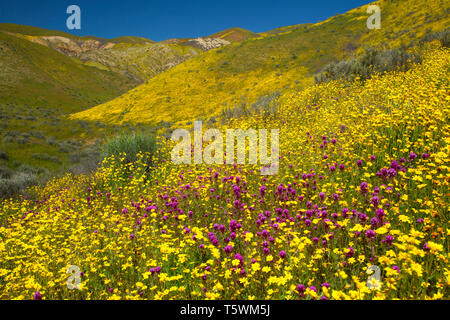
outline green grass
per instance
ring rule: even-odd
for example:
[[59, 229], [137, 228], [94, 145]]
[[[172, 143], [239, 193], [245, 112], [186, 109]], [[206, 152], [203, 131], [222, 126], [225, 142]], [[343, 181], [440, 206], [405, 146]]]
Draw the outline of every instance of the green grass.
[[156, 150], [156, 139], [155, 135], [151, 133], [139, 132], [132, 132], [134, 133], [121, 134], [109, 140], [104, 144], [103, 149], [103, 158], [108, 158], [114, 156], [121, 158], [125, 153], [125, 163], [132, 163], [137, 161], [137, 156], [139, 152], [145, 153], [154, 154]]

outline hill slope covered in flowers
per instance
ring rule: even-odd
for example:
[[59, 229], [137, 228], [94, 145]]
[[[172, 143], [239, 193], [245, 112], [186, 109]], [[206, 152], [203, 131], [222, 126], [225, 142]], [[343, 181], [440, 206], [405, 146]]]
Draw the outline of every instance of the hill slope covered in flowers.
[[[288, 89], [301, 89], [313, 83], [313, 76], [329, 62], [342, 60], [363, 52], [366, 47], [375, 47], [380, 49], [393, 48], [415, 44], [427, 34], [442, 30], [450, 25], [449, 2], [438, 0], [402, 0], [396, 1], [380, 0], [332, 17], [322, 22], [282, 28], [268, 32], [199, 55], [155, 77], [115, 99], [72, 115], [71, 119], [96, 120], [114, 124], [133, 123], [157, 124], [162, 121], [183, 124], [201, 117], [206, 122], [211, 116], [218, 117], [224, 109], [245, 103], [252, 104], [262, 96]], [[369, 5], [378, 5], [381, 11], [381, 29], [369, 30], [366, 23], [370, 15], [366, 12]]]
[[[155, 160], [156, 165], [149, 171], [143, 160], [129, 165], [116, 158], [105, 159], [104, 166], [93, 175], [68, 175], [34, 191], [33, 197], [1, 202], [0, 253], [0, 298], [87, 299], [371, 299], [436, 299], [449, 297], [450, 274], [448, 256], [448, 209], [449, 157], [449, 88], [450, 49], [432, 45], [423, 54], [423, 62], [404, 72], [393, 72], [364, 81], [345, 82], [337, 81], [312, 86], [300, 92], [287, 91], [280, 98], [280, 107], [275, 115], [264, 114], [232, 120], [220, 128], [280, 128], [280, 171], [274, 176], [262, 176], [257, 165], [175, 165], [169, 160], [172, 143], [163, 141]], [[66, 269], [71, 265], [79, 266], [81, 272], [81, 290], [68, 290]], [[371, 264], [380, 268], [380, 281], [367, 282]]]

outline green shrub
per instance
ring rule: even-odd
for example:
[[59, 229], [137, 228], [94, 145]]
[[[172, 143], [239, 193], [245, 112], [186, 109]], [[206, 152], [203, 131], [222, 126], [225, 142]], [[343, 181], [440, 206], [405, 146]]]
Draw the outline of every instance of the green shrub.
[[426, 35], [420, 42], [422, 43], [429, 42], [435, 40], [439, 40], [444, 47], [450, 47], [450, 28], [445, 29], [445, 30], [432, 33]]
[[106, 142], [103, 148], [103, 158], [109, 157], [113, 155], [117, 157], [124, 153], [126, 154], [125, 159], [125, 163], [131, 163], [137, 161], [137, 154], [140, 152], [145, 153], [149, 153], [151, 157], [148, 157], [147, 162], [150, 166], [152, 163], [152, 155], [154, 155], [156, 151], [156, 139], [154, 133], [147, 133], [138, 132], [134, 133], [125, 133], [113, 138]]
[[0, 151], [0, 160], [8, 160], [8, 156], [7, 156], [6, 152], [5, 152], [1, 150]]
[[12, 174], [12, 170], [5, 166], [0, 165], [0, 178], [2, 179], [6, 179], [10, 178]]
[[36, 175], [28, 173], [19, 172], [15, 174], [8, 179], [0, 178], [0, 198], [4, 198], [13, 196], [23, 192], [29, 187], [37, 184], [40, 181]]
[[374, 73], [383, 73], [389, 71], [396, 70], [407, 71], [413, 63], [420, 62], [420, 58], [402, 49], [390, 49], [382, 51], [375, 49], [367, 49], [364, 54], [350, 60], [346, 60], [335, 63], [328, 64], [315, 78], [316, 83], [327, 82], [334, 80], [341, 79], [351, 81], [358, 77], [363, 80], [369, 79]]
[[92, 172], [96, 170], [101, 159], [102, 154], [101, 147], [97, 144], [91, 144], [77, 152], [70, 153], [68, 157], [70, 161], [75, 164], [68, 170], [75, 174], [79, 174]]
[[256, 114], [260, 114], [266, 116], [273, 115], [277, 113], [277, 102], [280, 95], [280, 91], [275, 91], [274, 93], [266, 95], [259, 96], [257, 100], [253, 103], [249, 105], [245, 101], [235, 105], [234, 107], [229, 107], [225, 106], [222, 110], [221, 116], [222, 122], [226, 121], [228, 119], [236, 118], [240, 118], [244, 116], [250, 116]]
[[32, 158], [36, 159], [37, 160], [52, 162], [60, 164], [62, 163], [61, 159], [59, 157], [50, 155], [45, 153], [34, 153], [36, 154], [32, 154]]
[[50, 173], [48, 169], [41, 167], [37, 167], [26, 164], [21, 164], [16, 170], [16, 172], [18, 172], [35, 175], [42, 176], [50, 176]]

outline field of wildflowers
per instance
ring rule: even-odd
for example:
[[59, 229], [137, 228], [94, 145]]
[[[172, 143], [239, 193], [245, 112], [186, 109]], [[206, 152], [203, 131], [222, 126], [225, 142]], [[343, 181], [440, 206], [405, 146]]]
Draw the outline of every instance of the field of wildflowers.
[[[302, 91], [282, 94], [277, 114], [260, 114], [230, 121], [219, 128], [280, 128], [280, 167], [277, 175], [262, 176], [258, 165], [174, 165], [170, 160], [171, 142], [162, 141], [151, 170], [145, 164], [147, 155], [141, 154], [137, 162], [126, 164], [123, 158], [108, 158], [94, 175], [70, 175], [54, 180], [42, 188], [35, 188], [27, 198], [3, 201], [0, 205], [0, 298], [5, 299], [444, 299], [449, 297], [450, 272], [449, 261], [449, 174], [450, 50], [434, 44], [427, 46], [422, 62], [406, 72], [393, 72], [364, 81], [345, 82], [336, 81], [312, 86]], [[67, 289], [68, 266], [77, 266], [81, 271], [79, 289]], [[369, 273], [376, 265], [381, 272], [378, 278]]]

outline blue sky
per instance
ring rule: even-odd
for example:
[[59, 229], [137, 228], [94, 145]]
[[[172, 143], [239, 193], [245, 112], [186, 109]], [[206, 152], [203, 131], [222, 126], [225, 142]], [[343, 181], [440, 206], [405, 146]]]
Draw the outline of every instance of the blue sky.
[[[232, 27], [241, 27], [256, 32], [262, 32], [279, 27], [303, 23], [322, 21], [331, 16], [371, 2], [371, 0], [268, 0], [251, 1], [247, 0], [228, 0], [224, 1], [210, 0], [181, 1], [177, 0], [108, 0], [74, 0], [70, 1], [62, 0], [38, 0], [34, 1], [14, 0], [0, 0], [0, 22], [16, 23], [63, 31], [78, 35], [93, 35], [105, 38], [111, 38], [128, 35], [145, 37], [157, 41], [172, 38], [176, 38], [205, 36]], [[73, 3], [81, 8], [81, 30], [68, 30], [66, 26], [67, 17], [66, 8]]]

